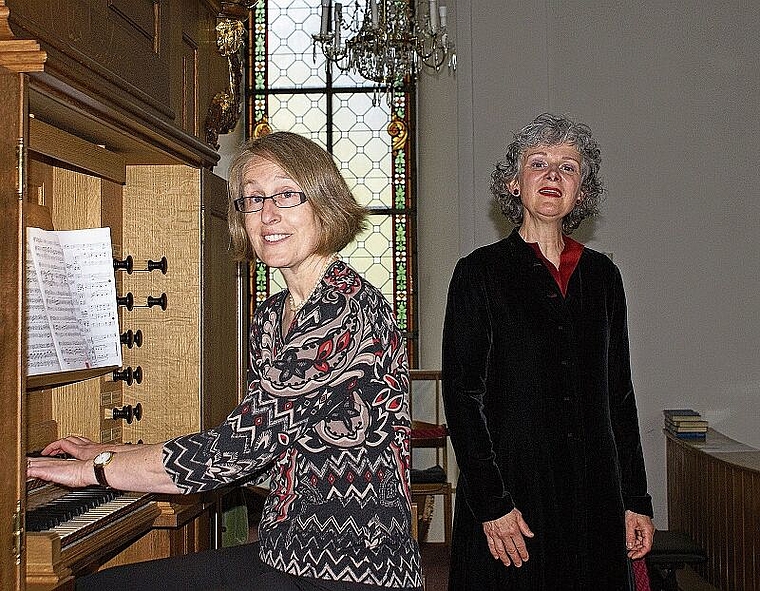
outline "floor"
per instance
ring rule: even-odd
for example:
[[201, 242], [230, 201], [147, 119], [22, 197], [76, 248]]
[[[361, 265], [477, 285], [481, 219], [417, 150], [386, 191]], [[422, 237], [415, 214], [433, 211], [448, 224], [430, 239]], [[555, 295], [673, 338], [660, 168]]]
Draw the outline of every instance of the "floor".
[[697, 574], [697, 573], [688, 566], [678, 571], [677, 576], [678, 585], [680, 591], [719, 591], [717, 588], [711, 585]]
[[422, 543], [420, 547], [422, 559], [423, 574], [425, 577], [425, 591], [447, 591], [448, 585], [449, 549], [444, 543]]
[[[421, 551], [423, 571], [425, 578], [425, 591], [447, 591], [448, 584], [449, 550], [443, 543], [421, 543]], [[694, 571], [688, 567], [678, 571], [677, 576], [679, 591], [719, 591], [718, 589], [710, 585]]]

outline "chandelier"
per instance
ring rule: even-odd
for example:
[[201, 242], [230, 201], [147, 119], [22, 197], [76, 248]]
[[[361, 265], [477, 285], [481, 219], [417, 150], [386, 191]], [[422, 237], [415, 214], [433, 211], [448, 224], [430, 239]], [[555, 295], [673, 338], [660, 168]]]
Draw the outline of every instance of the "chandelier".
[[314, 42], [314, 60], [318, 44], [326, 59], [342, 71], [352, 71], [377, 84], [379, 92], [387, 92], [389, 103], [395, 90], [406, 81], [414, 81], [424, 67], [438, 72], [445, 63], [450, 71], [456, 70], [456, 57], [454, 45], [447, 33], [447, 8], [436, 0], [355, 0], [352, 10], [344, 10], [343, 4], [329, 0], [321, 0], [321, 26], [319, 34], [312, 35]]

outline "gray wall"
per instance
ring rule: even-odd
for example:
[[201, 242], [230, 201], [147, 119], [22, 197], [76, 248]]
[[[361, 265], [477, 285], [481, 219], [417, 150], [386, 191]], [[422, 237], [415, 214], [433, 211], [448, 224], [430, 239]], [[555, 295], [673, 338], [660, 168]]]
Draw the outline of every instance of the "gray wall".
[[574, 235], [596, 250], [610, 252], [622, 272], [627, 292], [633, 368], [646, 460], [658, 527], [667, 527], [664, 441], [661, 410], [666, 407], [694, 407], [727, 435], [760, 448], [760, 305], [760, 254], [755, 234], [760, 226], [760, 69], [758, 65], [760, 3], [753, 1], [635, 1], [547, 0], [541, 3], [486, 0], [448, 0], [458, 53], [458, 69], [454, 78], [444, 73], [422, 77], [419, 95], [419, 272], [421, 367], [440, 367], [440, 335], [448, 281], [456, 260], [474, 248], [501, 238], [509, 229], [492, 206], [488, 189], [489, 174], [516, 130], [542, 111], [565, 113], [591, 125], [602, 146], [608, 193], [602, 215]]

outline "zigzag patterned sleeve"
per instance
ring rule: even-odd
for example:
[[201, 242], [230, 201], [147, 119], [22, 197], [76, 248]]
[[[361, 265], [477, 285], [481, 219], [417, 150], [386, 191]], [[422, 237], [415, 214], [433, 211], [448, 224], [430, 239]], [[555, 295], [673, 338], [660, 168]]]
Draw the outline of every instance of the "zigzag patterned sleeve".
[[349, 298], [339, 298], [328, 303], [314, 304], [315, 310], [302, 308], [297, 325], [292, 326], [284, 343], [275, 345], [279, 320], [278, 307], [273, 303], [266, 302], [257, 313], [251, 331], [251, 349], [247, 396], [220, 426], [204, 432], [177, 437], [166, 442], [163, 449], [164, 468], [184, 494], [210, 490], [253, 475], [265, 468], [289, 449], [311, 428], [344, 403], [355, 364], [362, 355], [362, 322], [355, 303]]
[[295, 424], [297, 420], [293, 401], [272, 397], [251, 382], [247, 397], [228, 417], [220, 426], [204, 432], [177, 437], [165, 443], [163, 451], [164, 467], [180, 489], [185, 493], [206, 491], [252, 475], [261, 470], [278, 454], [297, 428]]

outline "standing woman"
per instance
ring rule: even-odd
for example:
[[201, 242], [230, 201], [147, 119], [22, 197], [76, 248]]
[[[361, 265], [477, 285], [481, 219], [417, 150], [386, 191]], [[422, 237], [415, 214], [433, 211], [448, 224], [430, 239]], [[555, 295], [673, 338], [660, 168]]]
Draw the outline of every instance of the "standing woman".
[[367, 211], [357, 204], [330, 155], [317, 144], [296, 134], [280, 132], [247, 142], [230, 166], [229, 224], [234, 252], [240, 259], [259, 260], [280, 270], [288, 288], [258, 305], [251, 327], [247, 395], [220, 427], [150, 445], [102, 445], [80, 437], [68, 437], [48, 445], [42, 454], [69, 453], [76, 462], [43, 457], [29, 459], [27, 475], [71, 486], [85, 486], [99, 482], [121, 490], [169, 493], [195, 493], [258, 477], [270, 477], [270, 491], [265, 502], [257, 544], [108, 569], [77, 581], [77, 589], [203, 590], [330, 591], [420, 590], [422, 584], [419, 549], [412, 536], [409, 480], [409, 432], [408, 369], [404, 343], [386, 298], [335, 255], [362, 231]]
[[588, 126], [545, 113], [523, 128], [508, 147], [506, 158], [492, 173], [492, 191], [503, 212], [517, 227], [506, 239], [478, 249], [457, 263], [450, 285], [443, 334], [443, 393], [446, 416], [460, 472], [454, 521], [449, 591], [525, 590], [632, 590], [629, 560], [643, 557], [651, 547], [653, 534], [651, 498], [648, 494], [630, 367], [625, 297], [620, 272], [608, 257], [585, 247], [568, 236], [583, 219], [596, 213], [603, 189], [599, 174], [600, 150]]

